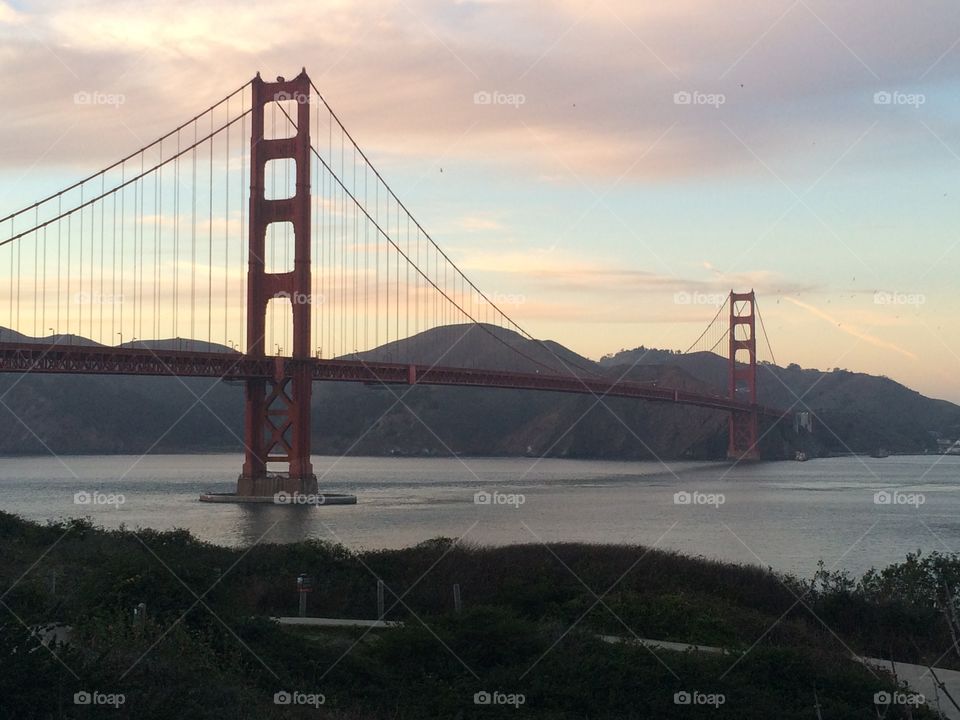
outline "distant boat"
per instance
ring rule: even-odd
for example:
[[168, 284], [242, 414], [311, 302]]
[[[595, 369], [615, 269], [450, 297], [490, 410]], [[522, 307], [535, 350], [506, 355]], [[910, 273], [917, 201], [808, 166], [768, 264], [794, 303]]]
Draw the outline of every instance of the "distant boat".
[[808, 460], [808, 457], [805, 451], [797, 451], [794, 459], [799, 462], [804, 462]]
[[889, 451], [881, 447], [876, 450], [876, 451], [871, 453], [869, 457], [876, 458], [885, 458], [889, 457]]

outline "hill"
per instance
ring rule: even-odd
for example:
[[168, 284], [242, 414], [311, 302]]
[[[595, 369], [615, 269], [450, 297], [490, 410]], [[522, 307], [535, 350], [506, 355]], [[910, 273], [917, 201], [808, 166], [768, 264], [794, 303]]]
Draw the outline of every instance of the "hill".
[[420, 364], [526, 372], [533, 372], [537, 370], [581, 374], [597, 372], [598, 364], [552, 341], [536, 341], [528, 339], [511, 330], [488, 324], [456, 324], [430, 329], [405, 339], [389, 343], [369, 351], [347, 356], [368, 361], [397, 362], [414, 362]]
[[[321, 383], [314, 388], [314, 452], [326, 454], [409, 455], [521, 455], [611, 459], [688, 458], [723, 458], [726, 446], [726, 416], [722, 412], [621, 399], [534, 392], [473, 388], [395, 387]], [[242, 448], [242, 386], [196, 378], [37, 375], [0, 377], [0, 419], [8, 430], [0, 438], [0, 454], [238, 451]], [[806, 449], [813, 453], [872, 452], [881, 446], [895, 452], [921, 452], [935, 448], [935, 436], [956, 437], [960, 432], [960, 406], [927, 398], [889, 379], [844, 371], [825, 372], [767, 365], [760, 368], [760, 393], [764, 403], [778, 407], [805, 406], [821, 417], [821, 427]], [[545, 367], [556, 372], [598, 372], [608, 376], [704, 392], [725, 392], [726, 360], [710, 353], [686, 355], [638, 347], [594, 362], [555, 343], [532, 341], [496, 326], [473, 327], [445, 326], [359, 354], [361, 359], [525, 371]], [[795, 445], [792, 430], [779, 427], [765, 436], [762, 450], [766, 457], [788, 457]], [[134, 344], [160, 348], [191, 341], [173, 339]], [[191, 349], [205, 349], [207, 344], [197, 341]], [[21, 342], [50, 340], [25, 338]]]
[[[947, 401], [929, 398], [888, 378], [840, 369], [827, 370], [805, 369], [795, 364], [784, 367], [762, 363], [758, 368], [758, 394], [764, 404], [775, 407], [811, 410], [820, 421], [823, 430], [817, 433], [818, 451], [838, 453], [845, 452], [871, 453], [881, 448], [894, 452], [936, 451], [936, 437], [960, 438], [960, 406]], [[608, 370], [626, 367], [673, 366], [705, 382], [716, 391], [726, 392], [728, 385], [727, 359], [711, 353], [674, 354], [668, 351], [651, 350], [641, 347], [604, 357], [599, 364]]]

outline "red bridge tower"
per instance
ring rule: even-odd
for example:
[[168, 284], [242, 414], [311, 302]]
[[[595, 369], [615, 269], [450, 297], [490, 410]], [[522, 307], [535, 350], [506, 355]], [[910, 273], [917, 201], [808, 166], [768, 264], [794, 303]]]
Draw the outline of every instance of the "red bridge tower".
[[[258, 74], [252, 83], [252, 118], [248, 285], [247, 300], [247, 356], [265, 358], [266, 310], [270, 299], [283, 298], [289, 300], [293, 318], [293, 339], [292, 358], [276, 358], [274, 378], [251, 378], [246, 381], [245, 404], [245, 460], [236, 493], [242, 496], [268, 496], [280, 492], [313, 494], [317, 492], [317, 480], [312, 468], [310, 443], [312, 378], [311, 365], [311, 273], [310, 232], [311, 228], [310, 139], [310, 82], [305, 70], [291, 81], [264, 82]], [[292, 223], [294, 238], [294, 268], [288, 272], [268, 273], [264, 266], [267, 226], [277, 222]], [[289, 138], [267, 139], [264, 134], [264, 109], [273, 101], [296, 99], [296, 133]], [[284, 199], [266, 199], [265, 194], [265, 167], [270, 160], [294, 161], [296, 169], [296, 187], [294, 196]], [[281, 463], [287, 467], [280, 471], [270, 471], [269, 463]]]
[[[755, 294], [752, 289], [749, 293], [730, 293], [729, 340], [729, 395], [731, 400], [746, 401], [755, 406], [757, 402], [757, 377], [755, 323]], [[728, 457], [735, 460], [759, 458], [758, 437], [758, 412], [754, 409], [750, 411], [731, 411], [729, 422], [729, 436]]]

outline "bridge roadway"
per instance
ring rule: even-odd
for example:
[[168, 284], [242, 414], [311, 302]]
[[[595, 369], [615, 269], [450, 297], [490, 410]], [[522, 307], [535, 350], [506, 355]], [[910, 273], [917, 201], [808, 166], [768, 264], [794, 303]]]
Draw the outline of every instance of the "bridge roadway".
[[286, 357], [255, 357], [229, 352], [203, 352], [100, 346], [29, 343], [0, 343], [0, 372], [13, 373], [86, 374], [203, 377], [237, 381], [258, 377], [278, 379], [287, 375], [296, 362], [307, 362], [312, 366], [314, 381], [362, 382], [367, 384], [457, 386], [534, 390], [628, 398], [665, 402], [743, 413], [756, 412], [760, 415], [775, 418], [789, 417], [789, 412], [731, 399], [723, 396], [691, 392], [644, 383], [614, 380], [602, 377], [516, 372], [338, 359], [326, 360], [312, 358], [302, 361]]

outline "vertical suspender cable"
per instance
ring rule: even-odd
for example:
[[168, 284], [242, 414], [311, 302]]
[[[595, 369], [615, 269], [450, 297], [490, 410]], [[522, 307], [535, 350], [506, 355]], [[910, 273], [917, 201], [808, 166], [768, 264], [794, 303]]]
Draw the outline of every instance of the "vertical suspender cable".
[[[40, 337], [37, 328], [38, 296], [39, 278], [38, 272], [39, 262], [39, 244], [36, 232], [33, 239], [34, 249], [34, 256], [33, 269], [34, 273], [33, 292], [33, 324], [32, 335], [35, 337]], [[35, 212], [35, 226], [39, 226], [39, 205]]]
[[[397, 253], [395, 290], [396, 300], [395, 314], [396, 322], [396, 336], [399, 350], [400, 330], [400, 262], [401, 260], [399, 252]], [[397, 215], [396, 236], [399, 241], [400, 231], [400, 207], [397, 203]]]
[[[322, 290], [320, 290], [320, 277], [318, 272], [313, 272], [320, 257], [319, 242], [320, 232], [320, 200], [323, 191], [319, 187], [321, 179], [321, 167], [319, 162], [315, 162], [311, 155], [311, 192], [313, 192], [314, 207], [311, 232], [313, 236], [314, 248], [311, 258], [311, 273], [313, 300], [312, 310], [313, 330], [312, 339], [315, 345], [320, 342], [319, 329], [319, 318], [323, 307]], [[314, 132], [313, 136], [319, 138], [319, 111], [314, 113]], [[310, 347], [310, 353], [314, 355], [314, 349]], [[320, 357], [319, 351], [315, 354]], [[321, 347], [322, 343], [316, 347]]]
[[[230, 136], [233, 129], [228, 127], [226, 132], [225, 153], [224, 227], [224, 257], [223, 261], [224, 275], [224, 284], [223, 288], [224, 298], [223, 331], [223, 344], [227, 346], [229, 337], [228, 322], [229, 292], [229, 249], [230, 201], [230, 167], [231, 163], [230, 148]], [[226, 109], [227, 118], [230, 119], [230, 107], [228, 98]]]
[[[375, 294], [374, 303], [376, 308], [375, 315], [374, 342], [374, 347], [379, 346], [379, 320], [380, 306], [379, 302], [380, 292], [380, 252], [379, 254], [380, 242], [379, 238], [375, 233], [375, 242], [374, 246], [375, 260], [375, 284], [374, 288]], [[378, 178], [375, 185], [375, 223], [379, 226], [379, 192], [380, 182]]]
[[197, 229], [197, 167], [196, 144], [198, 136], [197, 131], [197, 124], [196, 119], [193, 124], [194, 134], [194, 146], [191, 150], [192, 173], [191, 188], [191, 251], [190, 274], [190, 322], [189, 349], [194, 349], [194, 343], [196, 339], [195, 325], [196, 279], [196, 251]]
[[[246, 297], [246, 272], [245, 261], [247, 250], [246, 225], [245, 220], [248, 209], [245, 201], [246, 197], [244, 182], [246, 175], [246, 117], [244, 113], [241, 118], [241, 138], [240, 149], [241, 167], [240, 180], [238, 184], [240, 195], [240, 232], [238, 257], [240, 282], [240, 295], [242, 309], [240, 327], [240, 344], [242, 351], [246, 352], [247, 344], [249, 340], [246, 336], [246, 305], [242, 299]], [[241, 111], [245, 104], [243, 91], [241, 97]]]
[[[179, 172], [181, 140], [179, 130], [177, 136], [177, 153], [174, 163], [174, 246], [173, 269], [173, 312], [172, 316], [173, 328], [171, 335], [174, 339], [179, 339], [179, 326], [178, 321], [179, 317], [179, 246], [180, 224], [179, 216], [180, 194], [180, 176]], [[180, 349], [178, 345], [175, 349]]]
[[[99, 326], [97, 338], [99, 342], [104, 343], [104, 304], [102, 301], [104, 297], [105, 247], [105, 208], [106, 202], [104, 198], [100, 205], [100, 232], [99, 236], [100, 242], [100, 267], [99, 290], [101, 298], [101, 302], [99, 310]], [[101, 175], [101, 196], [105, 191], [105, 173]], [[111, 305], [115, 304], [116, 299], [111, 296], [110, 301]]]
[[[369, 336], [368, 332], [369, 326], [369, 223], [365, 218], [364, 223], [364, 330], [364, 339], [363, 344], [364, 350], [369, 350]], [[365, 207], [369, 207], [368, 180], [368, 165], [364, 163], [364, 203]]]
[[116, 267], [117, 257], [116, 245], [117, 233], [117, 194], [112, 194], [112, 221], [111, 244], [111, 261], [110, 265], [111, 283], [111, 297], [115, 300], [111, 305], [111, 320], [110, 333], [108, 337], [101, 340], [106, 344], [112, 344], [115, 337], [116, 329], [116, 313], [118, 304], [116, 290], [116, 281], [117, 271]]
[[[160, 278], [160, 219], [162, 215], [162, 164], [154, 178], [154, 265], [153, 288], [152, 333], [155, 339], [160, 340], [160, 290], [159, 286]], [[159, 162], [163, 162], [162, 142], [159, 149]]]
[[[139, 274], [139, 281], [137, 287], [136, 309], [137, 313], [135, 335], [143, 340], [144, 336], [143, 329], [143, 297], [144, 275], [144, 256], [145, 234], [144, 226], [145, 214], [145, 193], [146, 179], [142, 177], [138, 182], [140, 193], [140, 212], [139, 223], [140, 227], [139, 240], [139, 266], [135, 276]], [[140, 153], [141, 164], [140, 173], [143, 177], [145, 162], [144, 151]]]
[[[352, 253], [353, 261], [353, 274], [351, 282], [351, 310], [353, 317], [354, 334], [352, 351], [356, 354], [359, 344], [358, 337], [359, 319], [358, 315], [359, 309], [359, 290], [358, 279], [359, 263], [358, 240], [358, 203], [353, 203]], [[353, 167], [353, 195], [357, 198], [356, 183], [356, 148], [354, 148]]]
[[207, 336], [207, 351], [211, 350], [210, 346], [212, 342], [212, 328], [213, 318], [212, 314], [213, 252], [213, 201], [214, 197], [213, 184], [214, 122], [213, 112], [210, 112], [210, 121], [209, 158], [209, 187], [208, 210], [208, 279]]
[[[60, 319], [61, 301], [61, 296], [60, 292], [61, 286], [62, 260], [62, 221], [57, 223], [57, 290], [56, 313], [56, 325], [55, 332], [58, 336], [61, 331]], [[58, 196], [58, 216], [62, 215], [62, 196]]]
[[66, 334], [71, 334], [71, 310], [70, 306], [72, 301], [71, 294], [72, 242], [72, 215], [68, 215], [67, 220], [67, 262], [66, 273], [67, 277], [66, 288], [66, 301], [65, 314]]
[[79, 226], [79, 236], [78, 240], [79, 244], [78, 261], [76, 267], [79, 275], [78, 280], [78, 290], [76, 294], [70, 301], [74, 304], [78, 306], [78, 326], [77, 335], [83, 335], [83, 315], [85, 300], [83, 295], [84, 285], [83, 259], [84, 223], [84, 186], [80, 185], [80, 208], [78, 224]]

